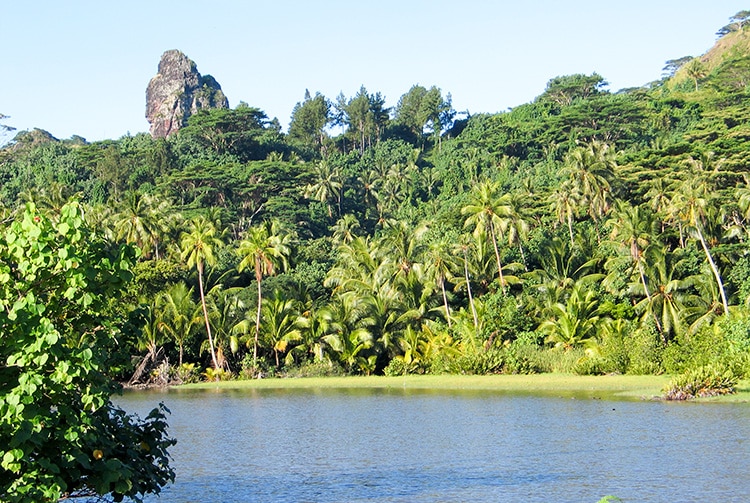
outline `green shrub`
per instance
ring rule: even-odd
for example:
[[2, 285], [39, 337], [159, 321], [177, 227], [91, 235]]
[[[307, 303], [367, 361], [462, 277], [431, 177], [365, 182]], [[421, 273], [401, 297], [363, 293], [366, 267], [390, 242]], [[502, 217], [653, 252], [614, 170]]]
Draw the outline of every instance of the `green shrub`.
[[540, 350], [539, 346], [520, 343], [518, 344], [515, 342], [505, 349], [503, 372], [509, 374], [533, 374], [542, 372], [542, 369], [538, 362], [538, 354]]
[[504, 355], [501, 349], [492, 348], [486, 351], [470, 352], [457, 357], [448, 363], [448, 372], [454, 374], [483, 375], [503, 372], [502, 371], [504, 360]]
[[434, 375], [449, 374], [451, 373], [451, 367], [454, 357], [441, 352], [430, 358], [428, 363], [425, 369], [425, 373]]
[[206, 381], [227, 381], [232, 379], [233, 374], [221, 368], [216, 369], [209, 367], [203, 372], [203, 376]]
[[673, 378], [664, 391], [666, 400], [685, 400], [700, 397], [706, 397], [734, 393], [736, 385], [738, 381], [738, 377], [730, 370], [725, 370], [715, 365], [705, 365], [688, 371], [680, 375]]
[[240, 363], [241, 369], [239, 375], [240, 379], [250, 379], [272, 377], [276, 376], [276, 368], [275, 363], [270, 362], [264, 357], [259, 357], [255, 361], [252, 354], [249, 353], [245, 355]]
[[724, 368], [730, 368], [740, 375], [744, 375], [746, 370], [748, 350], [750, 349], [750, 340], [748, 336], [748, 320], [740, 319], [726, 321], [705, 327], [694, 334], [685, 333], [678, 336], [664, 351], [664, 367], [667, 373], [678, 374], [687, 370], [711, 364], [718, 365]]
[[306, 377], [332, 377], [346, 375], [344, 370], [339, 364], [329, 361], [324, 362], [306, 362], [302, 363], [298, 366], [287, 369], [286, 374], [287, 377], [297, 378]]
[[578, 360], [572, 368], [572, 372], [578, 375], [602, 375], [608, 373], [606, 360], [600, 357], [595, 357], [585, 356]]
[[384, 371], [384, 375], [389, 376], [398, 376], [410, 374], [423, 374], [424, 370], [421, 365], [417, 362], [406, 363], [402, 358], [393, 358], [385, 368]]
[[626, 373], [631, 363], [630, 347], [632, 342], [631, 340], [634, 329], [635, 323], [621, 319], [617, 319], [607, 324], [601, 335], [602, 340], [599, 346], [599, 353], [604, 362], [605, 373], [615, 373], [622, 374]]
[[185, 384], [198, 382], [201, 379], [197, 368], [194, 363], [183, 363], [181, 366], [170, 368], [170, 380]]
[[658, 334], [655, 328], [648, 326], [644, 327], [642, 326], [634, 331], [628, 342], [628, 360], [627, 373], [637, 375], [661, 375], [664, 371], [662, 360], [663, 347]]
[[547, 349], [538, 350], [536, 362], [542, 372], [567, 373], [572, 373], [577, 362], [585, 356], [584, 350], [579, 348], [571, 349], [567, 351], [555, 348], [551, 349]]
[[113, 244], [84, 222], [82, 208], [76, 203], [68, 203], [57, 212], [38, 212], [31, 202], [12, 222], [0, 223], [0, 362], [0, 459], [0, 500], [7, 503], [50, 502], [86, 495], [97, 501], [142, 501], [146, 494], [158, 494], [165, 485], [175, 480], [168, 450], [176, 442], [168, 436], [166, 417], [168, 410], [161, 403], [142, 420], [115, 406], [110, 398], [121, 388], [109, 374], [126, 366], [128, 347], [122, 342], [134, 340], [146, 321], [128, 306], [127, 289], [138, 252], [134, 247]]

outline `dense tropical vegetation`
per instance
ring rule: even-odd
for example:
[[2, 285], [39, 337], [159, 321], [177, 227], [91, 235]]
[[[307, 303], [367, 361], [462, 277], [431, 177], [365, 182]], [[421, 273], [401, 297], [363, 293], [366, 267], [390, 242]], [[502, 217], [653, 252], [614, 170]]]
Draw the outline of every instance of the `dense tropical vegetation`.
[[168, 437], [164, 406], [152, 410], [145, 419], [129, 415], [109, 400], [119, 388], [109, 371], [129, 366], [129, 350], [133, 348], [127, 341], [146, 342], [150, 326], [143, 326], [141, 309], [122, 309], [119, 305], [138, 249], [125, 244], [114, 246], [85, 224], [79, 204], [66, 204], [52, 217], [46, 216], [29, 203], [20, 217], [0, 233], [0, 362], [0, 438], [4, 439], [0, 467], [0, 499], [4, 502], [50, 502], [69, 498], [110, 495], [115, 502], [127, 497], [139, 502], [146, 493], [159, 493], [162, 486], [175, 479], [166, 449], [175, 443]]
[[58, 142], [39, 130], [21, 133], [0, 154], [0, 218], [7, 227], [29, 202], [54, 221], [67, 201], [79, 200], [88, 225], [113, 245], [130, 244], [142, 250], [119, 308], [123, 316], [136, 311], [144, 318], [138, 338], [122, 341], [134, 364], [113, 369], [122, 380], [163, 382], [265, 375], [535, 372], [562, 370], [583, 373], [679, 373], [711, 364], [740, 378], [750, 373], [750, 128], [750, 36], [743, 12], [720, 31], [721, 43], [702, 57], [667, 61], [664, 78], [643, 87], [612, 92], [600, 74], [559, 76], [550, 80], [544, 92], [532, 102], [498, 114], [459, 115], [442, 89], [414, 85], [389, 109], [384, 96], [362, 87], [355, 96], [331, 98], [307, 92], [294, 109], [287, 134], [261, 110], [243, 103], [234, 109], [205, 110], [191, 117], [188, 126], [164, 140], [141, 134], [91, 144], [78, 137]]

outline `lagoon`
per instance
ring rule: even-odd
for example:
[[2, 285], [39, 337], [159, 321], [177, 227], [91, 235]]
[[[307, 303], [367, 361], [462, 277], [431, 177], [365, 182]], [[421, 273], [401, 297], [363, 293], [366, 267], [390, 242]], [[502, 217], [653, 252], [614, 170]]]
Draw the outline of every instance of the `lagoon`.
[[610, 395], [558, 393], [525, 393], [477, 390], [356, 389], [254, 389], [250, 388], [129, 392], [115, 401], [126, 410], [144, 415], [161, 400], [170, 408], [170, 432], [179, 442], [172, 450], [178, 480], [149, 502], [324, 502], [596, 502], [605, 495], [615, 495], [629, 502], [653, 501], [738, 501], [750, 498], [750, 405], [741, 403], [674, 403], [658, 401], [613, 399]]

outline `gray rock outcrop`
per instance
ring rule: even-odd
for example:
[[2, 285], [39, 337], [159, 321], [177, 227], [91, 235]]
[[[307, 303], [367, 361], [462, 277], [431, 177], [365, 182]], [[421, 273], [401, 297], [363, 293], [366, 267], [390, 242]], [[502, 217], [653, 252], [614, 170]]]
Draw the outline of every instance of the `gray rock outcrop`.
[[159, 63], [157, 75], [150, 80], [146, 92], [146, 118], [150, 125], [150, 135], [155, 138], [166, 137], [186, 125], [189, 117], [200, 109], [221, 108], [228, 108], [228, 101], [217, 81], [210, 75], [202, 76], [197, 70], [196, 64], [179, 50], [168, 50], [163, 54]]

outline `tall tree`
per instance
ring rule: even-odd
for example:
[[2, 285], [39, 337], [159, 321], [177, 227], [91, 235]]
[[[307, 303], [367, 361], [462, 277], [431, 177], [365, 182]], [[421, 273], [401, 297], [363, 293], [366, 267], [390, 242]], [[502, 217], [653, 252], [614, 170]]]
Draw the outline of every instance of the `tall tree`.
[[169, 438], [163, 405], [153, 410], [142, 420], [116, 407], [110, 397], [121, 388], [110, 376], [111, 368], [130, 363], [120, 343], [137, 325], [137, 320], [123, 302], [137, 253], [130, 245], [112, 246], [96, 230], [85, 225], [79, 204], [64, 205], [54, 223], [30, 204], [21, 215], [0, 231], [0, 362], [0, 438], [4, 439], [0, 452], [0, 500], [13, 503], [54, 502], [64, 499], [82, 497], [120, 501], [128, 499], [139, 501], [148, 493], [157, 493], [175, 477], [167, 450], [175, 441]]
[[445, 312], [445, 316], [449, 329], [452, 323], [451, 314], [446, 289], [446, 282], [451, 276], [451, 266], [450, 242], [444, 236], [430, 243], [426, 255], [426, 263], [428, 272], [434, 279], [440, 289]]
[[505, 281], [503, 276], [502, 265], [498, 244], [498, 238], [507, 227], [508, 219], [512, 213], [510, 204], [511, 200], [508, 194], [500, 194], [500, 186], [498, 182], [484, 181], [472, 189], [470, 203], [461, 209], [461, 214], [466, 215], [465, 226], [473, 226], [476, 233], [487, 232], [491, 240], [495, 254], [500, 282], [502, 291], [505, 292]]
[[685, 71], [688, 77], [693, 80], [696, 93], [699, 89], [699, 80], [703, 78], [707, 75], [707, 70], [705, 66], [700, 59], [696, 58], [684, 65]]
[[210, 266], [215, 265], [216, 261], [215, 251], [224, 245], [221, 239], [217, 236], [218, 232], [214, 225], [203, 217], [196, 217], [191, 220], [188, 231], [183, 232], [180, 243], [182, 260], [186, 260], [188, 267], [197, 269], [201, 303], [214, 369], [219, 369], [220, 367], [217, 357], [206, 303], [204, 287], [204, 269], [206, 265]]
[[[460, 243], [454, 246], [454, 250], [461, 254], [463, 269], [463, 285], [466, 288], [475, 331], [478, 331], [479, 325], [478, 316], [471, 288], [471, 279], [469, 269], [468, 253], [471, 247], [471, 241], [465, 237], [462, 237]], [[461, 282], [457, 282], [455, 286], [456, 290], [462, 286]]]
[[555, 77], [549, 81], [543, 94], [537, 99], [540, 101], [551, 101], [563, 106], [571, 105], [576, 100], [586, 98], [603, 93], [608, 84], [603, 77], [596, 73], [589, 76], [582, 74]]
[[442, 131], [448, 126], [455, 116], [455, 112], [452, 107], [450, 94], [444, 99], [439, 88], [432, 86], [429, 90], [421, 85], [414, 85], [407, 93], [401, 96], [395, 110], [394, 122], [407, 128], [411, 134], [421, 141], [427, 128], [435, 137], [435, 144], [439, 143]]
[[196, 312], [196, 306], [193, 300], [193, 291], [186, 286], [184, 282], [179, 282], [170, 286], [162, 292], [160, 303], [164, 312], [162, 322], [162, 327], [174, 340], [178, 346], [179, 356], [178, 365], [183, 365], [184, 347], [191, 334], [192, 330], [196, 323], [200, 324], [200, 317], [194, 315]]
[[568, 176], [570, 182], [576, 193], [581, 195], [582, 201], [587, 207], [588, 214], [595, 220], [600, 218], [609, 210], [611, 189], [609, 181], [614, 178], [614, 170], [616, 166], [614, 149], [608, 144], [597, 141], [593, 141], [585, 145], [577, 147], [569, 152], [566, 156], [562, 173]]
[[331, 201], [336, 201], [339, 217], [341, 212], [341, 194], [343, 187], [343, 183], [341, 173], [337, 168], [333, 167], [325, 159], [318, 161], [313, 170], [313, 181], [304, 187], [304, 195], [308, 198], [313, 198], [326, 204], [329, 218], [333, 217]]
[[351, 135], [355, 144], [359, 144], [360, 153], [364, 154], [365, 148], [372, 145], [373, 135], [377, 142], [384, 131], [389, 118], [389, 110], [385, 105], [385, 99], [380, 93], [370, 94], [362, 85], [357, 94], [348, 101], [341, 95], [337, 107], [341, 112], [340, 121], [348, 126], [347, 133]]
[[730, 33], [738, 31], [741, 31], [750, 19], [750, 11], [746, 10], [743, 10], [738, 12], [730, 18], [730, 23], [717, 31], [717, 35], [721, 37]]
[[368, 140], [374, 132], [374, 119], [370, 107], [370, 96], [363, 85], [356, 95], [345, 104], [344, 109], [346, 116], [346, 121], [348, 126], [348, 130], [352, 135], [356, 144], [358, 141], [360, 153], [363, 154]]
[[686, 180], [680, 187], [676, 194], [676, 205], [679, 211], [679, 217], [699, 242], [703, 250], [718, 287], [721, 296], [724, 313], [729, 318], [729, 308], [722, 277], [710, 251], [704, 232], [709, 207], [713, 206], [709, 202], [709, 192], [708, 185], [704, 182], [692, 180]]
[[517, 244], [524, 267], [528, 271], [528, 266], [524, 249], [523, 242], [527, 239], [530, 228], [530, 220], [531, 222], [529, 207], [529, 198], [526, 194], [519, 192], [511, 193], [509, 204], [510, 210], [508, 230], [508, 242], [510, 245]]
[[558, 222], [567, 224], [571, 248], [575, 246], [573, 227], [573, 221], [577, 214], [579, 205], [582, 197], [576, 186], [575, 186], [567, 179], [553, 192], [549, 195], [548, 200], [550, 204], [550, 208], [554, 211]]
[[159, 245], [169, 228], [169, 223], [172, 218], [170, 211], [170, 204], [165, 200], [158, 197], [134, 191], [129, 191], [118, 206], [118, 211], [115, 215], [114, 229], [117, 239], [121, 239], [130, 244], [134, 244], [140, 247], [146, 257], [153, 255], [157, 260], [161, 258]]
[[[611, 238], [628, 250], [631, 261], [638, 273], [644, 293], [649, 303], [651, 302], [651, 293], [647, 283], [644, 263], [645, 259], [644, 251], [655, 239], [655, 222], [652, 215], [646, 211], [645, 206], [633, 206], [627, 203], [618, 201], [615, 212], [612, 217], [607, 223], [611, 229]], [[662, 333], [662, 328], [658, 317], [655, 314], [654, 319], [658, 330]]]
[[273, 275], [280, 268], [286, 268], [291, 251], [292, 234], [281, 226], [280, 222], [276, 220], [267, 220], [260, 224], [252, 227], [248, 230], [245, 237], [238, 245], [237, 252], [241, 259], [238, 268], [239, 273], [249, 268], [253, 268], [257, 287], [257, 308], [256, 315], [253, 354], [254, 364], [257, 360], [258, 344], [261, 323], [262, 303], [263, 299], [262, 290], [262, 280], [264, 276]]
[[307, 89], [303, 102], [298, 102], [293, 109], [291, 120], [289, 127], [289, 137], [306, 145], [316, 147], [322, 149], [326, 136], [326, 128], [331, 121], [331, 102], [320, 93], [318, 91], [313, 98]]
[[416, 138], [421, 140], [423, 134], [425, 123], [421, 114], [421, 103], [427, 93], [427, 89], [423, 86], [419, 85], [413, 85], [409, 91], [400, 97], [395, 110], [394, 122], [399, 125], [404, 127]]

